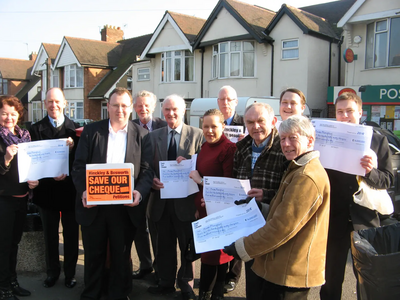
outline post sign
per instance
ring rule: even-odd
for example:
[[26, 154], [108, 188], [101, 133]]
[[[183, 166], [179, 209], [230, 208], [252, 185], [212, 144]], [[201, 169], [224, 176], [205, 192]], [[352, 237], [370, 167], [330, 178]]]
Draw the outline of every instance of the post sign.
[[126, 204], [134, 202], [132, 194], [134, 183], [133, 175], [134, 166], [130, 163], [113, 163], [111, 164], [90, 164], [86, 165], [86, 178], [87, 204], [90, 205], [119, 204]]
[[348, 48], [347, 48], [344, 50], [343, 57], [345, 61], [345, 62], [350, 63], [351, 63], [355, 60], [357, 60], [357, 55], [355, 55], [352, 49]]
[[363, 104], [378, 104], [382, 105], [386, 104], [389, 105], [400, 104], [400, 85], [367, 85], [364, 92], [362, 92], [362, 96]]

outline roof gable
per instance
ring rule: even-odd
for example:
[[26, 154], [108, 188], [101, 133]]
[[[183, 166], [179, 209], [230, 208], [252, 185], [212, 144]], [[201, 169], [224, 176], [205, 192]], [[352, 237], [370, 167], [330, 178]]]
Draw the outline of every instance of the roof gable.
[[182, 14], [166, 11], [163, 17], [141, 55], [141, 59], [145, 59], [146, 55], [150, 53], [151, 49], [159, 37], [162, 33], [162, 30], [168, 22], [176, 32], [179, 37], [182, 41], [186, 49], [193, 51], [192, 45], [198, 33], [206, 21], [206, 20]]
[[63, 41], [58, 52], [57, 56], [55, 60], [55, 68], [59, 64], [61, 57], [66, 53], [65, 50], [69, 48], [74, 56], [81, 66], [113, 67], [117, 65], [120, 58], [122, 48], [119, 43], [115, 43], [100, 41], [79, 38], [69, 37], [64, 37]]
[[122, 47], [122, 52], [120, 61], [118, 63], [117, 67], [109, 71], [105, 77], [97, 84], [89, 94], [89, 98], [103, 98], [109, 94], [114, 86], [120, 79], [129, 69], [133, 63], [137, 62], [137, 56], [140, 55], [152, 36], [152, 34], [142, 36], [124, 40], [119, 42]]
[[271, 33], [271, 32], [285, 14], [292, 19], [293, 22], [302, 30], [304, 34], [307, 34], [315, 36], [319, 38], [330, 40], [334, 40], [338, 41], [339, 39], [332, 27], [325, 19], [302, 10], [294, 7], [283, 4], [280, 10], [279, 10], [274, 18], [265, 30], [266, 35]]
[[261, 7], [252, 5], [234, 0], [220, 0], [210, 15], [199, 34], [195, 46], [199, 46], [203, 38], [210, 29], [212, 25], [218, 17], [219, 13], [225, 8], [238, 22], [249, 34], [253, 38], [259, 42], [272, 41], [270, 37], [264, 35], [263, 31], [273, 18], [275, 16], [275, 12]]
[[34, 62], [30, 60], [15, 59], [7, 58], [0, 58], [0, 72], [2, 76], [2, 78], [10, 80], [22, 80], [20, 81], [30, 80], [32, 76], [31, 75], [31, 69], [33, 65]]

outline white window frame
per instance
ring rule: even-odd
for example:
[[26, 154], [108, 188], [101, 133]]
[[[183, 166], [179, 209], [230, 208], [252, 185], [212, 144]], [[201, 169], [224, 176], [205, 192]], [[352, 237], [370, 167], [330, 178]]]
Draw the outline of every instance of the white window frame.
[[[299, 59], [299, 39], [285, 39], [287, 40], [282, 40], [281, 47], [282, 47], [281, 58], [283, 60], [292, 60]], [[297, 50], [297, 56], [285, 58], [284, 55], [284, 53], [291, 51], [294, 51], [292, 50]], [[295, 41], [297, 42], [297, 46], [289, 46], [285, 47], [285, 43], [290, 42], [292, 42]]]
[[8, 93], [8, 81], [7, 79], [3, 79], [1, 72], [0, 73], [0, 95], [7, 95]]
[[[394, 18], [389, 18], [377, 20], [366, 25], [366, 29], [365, 60], [365, 69], [371, 69], [391, 67], [400, 67], [400, 62], [396, 64], [390, 61], [391, 59], [391, 43], [395, 42], [400, 43], [399, 41], [392, 36], [392, 28], [393, 20], [396, 20], [396, 23], [400, 22], [400, 17]], [[377, 39], [379, 41], [377, 37], [383, 35], [386, 34], [386, 40], [383, 44], [379, 44], [380, 47], [384, 45], [385, 49], [378, 49], [380, 53], [382, 51], [384, 52], [383, 61], [381, 60], [379, 55], [376, 55], [377, 51]], [[377, 24], [382, 22], [386, 22], [386, 28], [378, 31]], [[373, 25], [373, 32], [369, 31], [369, 26]], [[400, 28], [393, 28], [393, 32], [397, 32]], [[382, 64], [378, 65], [380, 61]]]
[[[43, 106], [41, 101], [33, 101], [31, 102], [32, 112], [32, 119], [31, 121], [35, 123], [36, 122], [40, 121], [43, 117]], [[35, 117], [36, 115], [36, 119]]]
[[[75, 64], [71, 64], [73, 65], [68, 65], [64, 67], [64, 88], [82, 88], [84, 79], [83, 78], [83, 67], [79, 67]], [[78, 76], [80, 76], [81, 80], [78, 80]]]
[[51, 88], [56, 87], [60, 88], [60, 84], [59, 77], [60, 79], [59, 73], [59, 69], [57, 69], [49, 71], [51, 72], [50, 82]]
[[[174, 51], [170, 51], [161, 53], [161, 58], [160, 81], [162, 83], [190, 82], [195, 82], [195, 54], [187, 50], [178, 50]], [[187, 66], [192, 69], [192, 74], [186, 74], [186, 59], [190, 59], [193, 63]], [[186, 80], [186, 76], [191, 76], [193, 80]], [[179, 80], [175, 76], [179, 74]], [[177, 69], [177, 63], [180, 66]]]
[[[71, 120], [84, 119], [84, 101], [82, 100], [68, 100], [68, 101], [67, 105], [65, 109], [65, 113]], [[78, 113], [76, 111], [77, 109], [82, 110], [81, 115], [81, 117], [77, 117]]]
[[[256, 73], [256, 42], [249, 40], [244, 40], [242, 41], [228, 41], [215, 44], [212, 47], [211, 77], [214, 79], [231, 78], [254, 78]], [[245, 61], [244, 56], [246, 54], [253, 54], [253, 65], [249, 68], [253, 70], [252, 75], [245, 75], [244, 72], [245, 69], [244, 66]], [[239, 64], [238, 69], [233, 70], [234, 55], [235, 57], [239, 56], [238, 63]], [[246, 43], [252, 44], [253, 50], [245, 50]], [[226, 67], [222, 71], [221, 65], [224, 61]], [[234, 74], [233, 71], [238, 71], [238, 73]], [[234, 46], [237, 49], [233, 49]]]
[[108, 112], [107, 105], [107, 101], [102, 101], [101, 104], [101, 119], [108, 119]]
[[150, 68], [138, 68], [137, 71], [137, 81], [149, 81], [150, 79]]

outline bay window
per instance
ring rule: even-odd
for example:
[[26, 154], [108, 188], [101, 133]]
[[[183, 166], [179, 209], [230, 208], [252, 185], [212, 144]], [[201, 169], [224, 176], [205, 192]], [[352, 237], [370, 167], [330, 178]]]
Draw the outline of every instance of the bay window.
[[248, 77], [255, 77], [255, 47], [254, 42], [248, 41], [231, 41], [229, 42], [222, 42], [212, 46], [212, 78]]
[[68, 65], [64, 67], [64, 84], [65, 88], [78, 88], [83, 87], [83, 68], [74, 64], [72, 65]]
[[165, 52], [161, 54], [161, 82], [165, 83], [170, 82], [189, 82], [194, 81], [194, 54], [188, 50], [180, 50], [178, 51], [173, 51]]
[[400, 66], [400, 18], [388, 18], [388, 19], [376, 21], [367, 25], [366, 54], [365, 69], [393, 66]]

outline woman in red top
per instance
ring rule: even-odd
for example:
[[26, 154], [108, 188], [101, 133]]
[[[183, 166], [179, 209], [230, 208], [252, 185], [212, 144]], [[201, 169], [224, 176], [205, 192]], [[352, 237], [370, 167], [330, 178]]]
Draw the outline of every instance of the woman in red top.
[[[233, 161], [236, 145], [228, 140], [223, 133], [225, 127], [223, 114], [217, 109], [210, 109], [203, 115], [203, 131], [206, 141], [203, 145], [197, 159], [197, 170], [191, 172], [189, 176], [198, 184], [200, 190], [197, 194], [195, 200], [199, 219], [207, 216], [205, 207], [200, 204], [203, 197], [203, 176], [232, 177]], [[199, 300], [205, 300], [212, 299], [214, 300], [223, 299], [223, 290], [225, 282], [225, 277], [228, 267], [228, 262], [234, 258], [220, 250], [201, 253], [201, 266], [200, 283]]]

